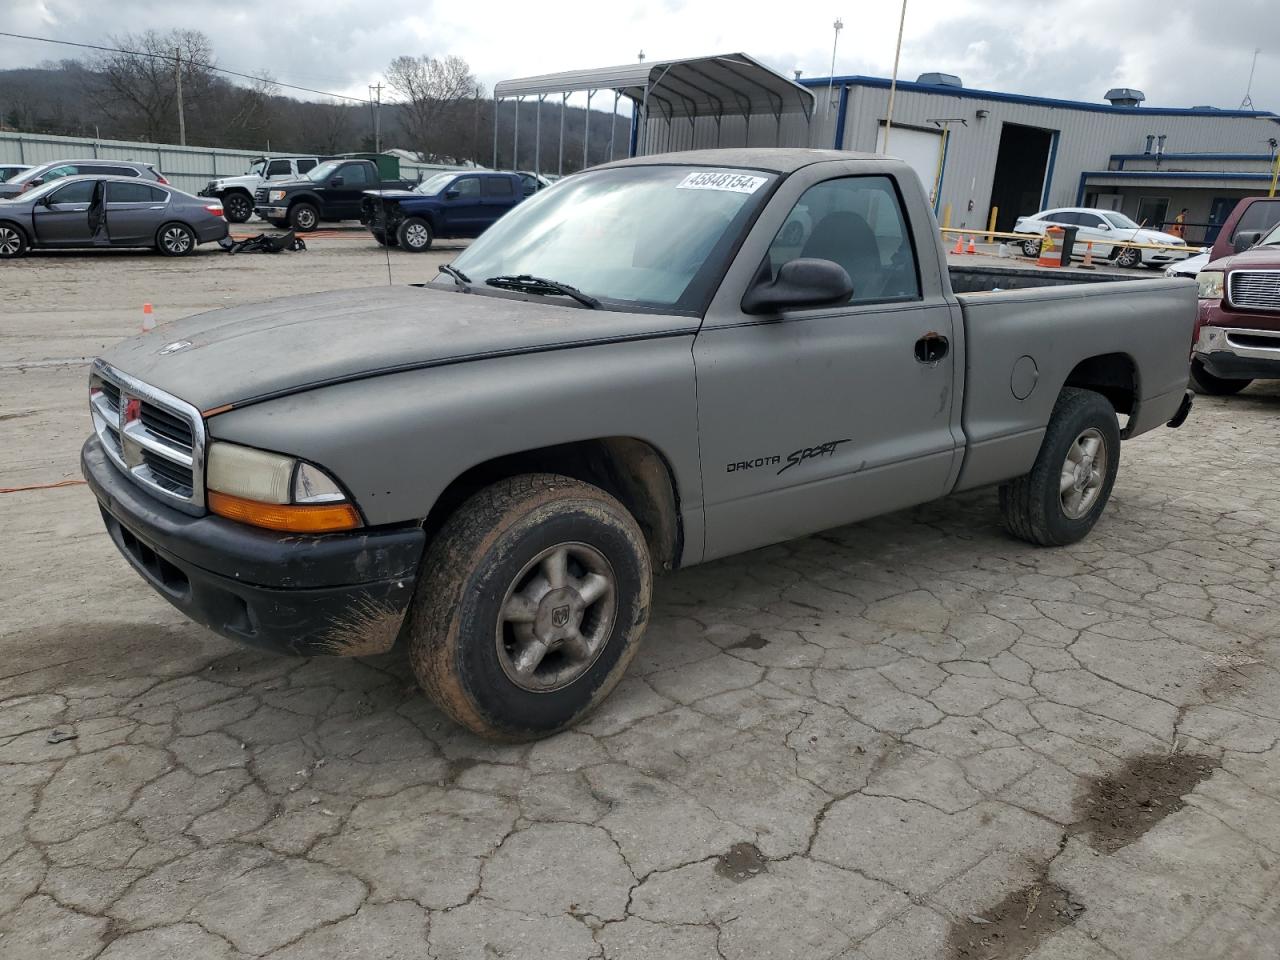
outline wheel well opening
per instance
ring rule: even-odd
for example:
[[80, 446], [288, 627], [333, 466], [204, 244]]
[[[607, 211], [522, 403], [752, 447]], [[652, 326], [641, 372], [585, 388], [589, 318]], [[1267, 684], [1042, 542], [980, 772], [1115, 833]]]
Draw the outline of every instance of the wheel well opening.
[[1092, 390], [1106, 397], [1119, 414], [1132, 417], [1136, 409], [1138, 394], [1138, 377], [1135, 365], [1129, 356], [1118, 352], [1092, 357], [1082, 361], [1070, 372], [1064, 386]]
[[627, 437], [611, 437], [551, 446], [499, 457], [472, 467], [452, 481], [437, 500], [423, 525], [430, 540], [451, 514], [474, 493], [499, 480], [525, 473], [556, 473], [598, 486], [618, 499], [635, 518], [646, 539], [655, 573], [670, 570], [678, 566], [682, 543], [677, 490], [671, 470], [662, 454], [647, 442]]

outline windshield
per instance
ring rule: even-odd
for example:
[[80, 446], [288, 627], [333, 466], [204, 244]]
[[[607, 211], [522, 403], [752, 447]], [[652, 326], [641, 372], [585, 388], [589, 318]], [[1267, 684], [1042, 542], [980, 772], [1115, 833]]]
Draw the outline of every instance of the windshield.
[[695, 312], [704, 306], [737, 240], [765, 198], [774, 176], [754, 171], [658, 165], [613, 168], [576, 175], [522, 202], [477, 239], [453, 263], [476, 284], [495, 276], [530, 275], [568, 284], [615, 307], [635, 306]]
[[317, 182], [325, 180], [334, 174], [341, 165], [343, 161], [329, 161], [320, 164], [305, 174], [306, 177]]
[[447, 186], [454, 179], [456, 175], [452, 173], [439, 173], [430, 177], [421, 183], [414, 187], [415, 191], [421, 194], [428, 195], [433, 195], [437, 194]]
[[1115, 212], [1106, 212], [1101, 215], [1115, 227], [1122, 229], [1140, 229], [1138, 224], [1123, 214]]
[[265, 159], [254, 162], [248, 170], [248, 175], [255, 175], [261, 177], [265, 177], [266, 164], [267, 162]]
[[69, 181], [62, 178], [56, 178], [41, 185], [28, 190], [15, 199], [20, 199], [25, 202], [40, 197], [66, 185]]
[[1280, 244], [1280, 225], [1277, 225], [1259, 241], [1259, 245], [1275, 245]]

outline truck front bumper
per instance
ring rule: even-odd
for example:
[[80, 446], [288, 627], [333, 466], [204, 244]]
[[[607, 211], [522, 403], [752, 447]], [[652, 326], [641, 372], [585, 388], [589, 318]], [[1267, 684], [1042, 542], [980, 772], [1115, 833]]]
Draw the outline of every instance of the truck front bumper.
[[1211, 375], [1225, 379], [1280, 379], [1280, 330], [1250, 329], [1204, 325], [1200, 327], [1196, 347], [1196, 356]]
[[229, 638], [280, 653], [299, 655], [366, 655], [384, 652], [393, 647], [411, 599], [426, 537], [420, 526], [315, 536], [275, 533], [212, 516], [194, 517], [165, 506], [142, 491], [109, 461], [98, 439], [93, 436], [82, 446], [81, 469], [99, 504], [108, 533], [124, 557], [153, 588], [188, 617]]
[[260, 218], [267, 219], [288, 219], [289, 207], [273, 206], [255, 206], [255, 211]]

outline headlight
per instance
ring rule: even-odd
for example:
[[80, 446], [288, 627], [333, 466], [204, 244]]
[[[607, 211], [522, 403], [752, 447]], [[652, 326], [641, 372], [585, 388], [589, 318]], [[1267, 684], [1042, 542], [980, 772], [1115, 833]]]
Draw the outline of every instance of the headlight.
[[362, 525], [359, 513], [336, 481], [319, 467], [290, 457], [225, 442], [214, 442], [208, 450], [206, 473], [209, 509], [215, 514], [234, 520], [274, 530], [301, 533], [320, 533], [354, 529]]
[[1223, 296], [1225, 274], [1220, 271], [1202, 271], [1197, 275], [1198, 293], [1199, 298], [1203, 300], [1221, 300]]
[[277, 202], [284, 199], [286, 192], [283, 190], [271, 190], [268, 194], [269, 202]]

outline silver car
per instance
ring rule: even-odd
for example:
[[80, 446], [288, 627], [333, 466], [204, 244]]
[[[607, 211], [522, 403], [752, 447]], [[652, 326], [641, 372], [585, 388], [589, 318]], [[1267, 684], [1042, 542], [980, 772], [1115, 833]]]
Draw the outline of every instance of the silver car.
[[169, 183], [153, 164], [142, 162], [88, 159], [84, 160], [61, 160], [27, 168], [0, 183], [0, 200], [17, 196], [53, 180], [78, 175], [95, 175], [107, 177], [132, 177], [155, 182], [163, 186]]
[[123, 177], [76, 177], [59, 178], [11, 199], [0, 200], [0, 260], [22, 256], [30, 249], [152, 247], [169, 256], [190, 255], [198, 244], [221, 240], [229, 234], [220, 201], [195, 197], [170, 186]]

